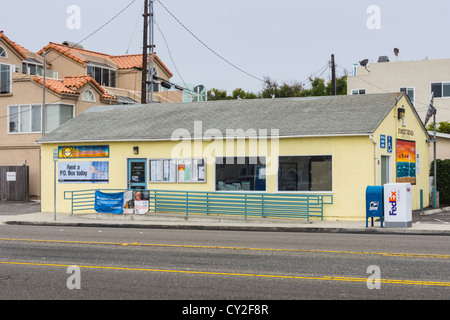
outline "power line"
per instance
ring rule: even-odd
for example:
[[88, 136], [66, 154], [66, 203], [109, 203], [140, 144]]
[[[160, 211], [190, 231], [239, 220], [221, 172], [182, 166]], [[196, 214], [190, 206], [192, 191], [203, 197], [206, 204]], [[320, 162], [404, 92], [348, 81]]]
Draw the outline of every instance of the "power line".
[[[141, 12], [139, 12], [139, 16], [136, 22], [136, 24], [133, 30], [133, 32], [128, 46], [125, 54], [127, 55], [131, 46], [136, 30], [139, 22], [140, 22], [141, 18]], [[142, 10], [141, 10], [142, 12], [144, 7], [142, 5]]]
[[[74, 46], [78, 45], [86, 40], [98, 32], [109, 24], [119, 16], [127, 9], [138, 0], [133, 0], [124, 8], [118, 13], [105, 23], [97, 29], [80, 41]], [[51, 62], [57, 59], [55, 57], [55, 59], [51, 61]]]
[[156, 21], [154, 21], [164, 41], [169, 54], [169, 56], [172, 62], [177, 73], [185, 87], [182, 89], [185, 90], [191, 95], [192, 98], [194, 96], [193, 93], [197, 94], [199, 94], [189, 89], [187, 84], [186, 84], [177, 67], [174, 60], [169, 47], [167, 41], [158, 24]]
[[257, 77], [253, 75], [238, 67], [222, 56], [215, 51], [207, 45], [198, 37], [191, 31], [171, 12], [163, 5], [161, 1], [157, 0], [161, 5], [178, 23], [188, 32], [198, 41], [210, 51], [228, 64], [230, 65], [239, 71], [261, 82], [264, 82], [264, 80]]

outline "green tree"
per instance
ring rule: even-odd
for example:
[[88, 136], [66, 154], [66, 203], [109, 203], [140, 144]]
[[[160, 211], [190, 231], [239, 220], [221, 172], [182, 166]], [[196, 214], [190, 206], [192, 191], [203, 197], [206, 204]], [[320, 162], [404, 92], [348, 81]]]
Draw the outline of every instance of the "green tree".
[[[445, 133], [450, 134], [450, 122], [448, 121], [444, 121], [446, 122], [439, 122], [437, 128], [436, 127], [436, 132]], [[428, 131], [434, 131], [434, 123], [431, 123], [427, 128]]]
[[[436, 160], [437, 184], [437, 190], [439, 193], [439, 199], [440, 205], [446, 206], [450, 205], [450, 159], [441, 160], [440, 158]], [[430, 167], [430, 176], [434, 176], [434, 160]]]
[[[312, 96], [327, 96], [332, 94], [332, 85], [331, 81], [325, 82], [325, 80], [317, 77], [309, 79], [311, 85], [311, 89], [305, 89], [302, 83], [297, 81], [284, 82], [280, 86], [277, 81], [273, 80], [269, 77], [265, 77], [263, 87], [259, 93], [247, 92], [241, 88], [237, 88], [233, 91], [231, 96], [228, 96], [226, 90], [221, 90], [214, 88], [208, 90], [207, 94], [208, 100], [246, 99], [267, 98], [305, 97]], [[347, 95], [347, 75], [336, 79], [336, 95]]]
[[232, 97], [231, 96], [227, 96], [227, 91], [225, 90], [221, 90], [214, 88], [213, 88], [207, 91], [207, 99], [210, 100], [225, 100], [232, 99]]

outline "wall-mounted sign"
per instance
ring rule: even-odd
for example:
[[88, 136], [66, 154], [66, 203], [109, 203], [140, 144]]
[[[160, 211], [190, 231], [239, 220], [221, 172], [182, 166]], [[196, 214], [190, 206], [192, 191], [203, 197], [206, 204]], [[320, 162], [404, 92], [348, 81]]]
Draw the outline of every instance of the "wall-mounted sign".
[[109, 145], [95, 145], [91, 146], [58, 146], [58, 154], [59, 158], [98, 158], [109, 157]]
[[392, 153], [393, 146], [392, 145], [392, 136], [387, 136], [387, 149], [388, 153]]
[[380, 148], [384, 148], [382, 149], [386, 148], [386, 136], [384, 135], [380, 135]]
[[61, 183], [109, 183], [109, 161], [87, 161], [83, 162], [58, 162], [58, 181]]
[[412, 130], [405, 129], [399, 128], [398, 130], [398, 134], [401, 135], [412, 136], [410, 137], [414, 136], [414, 131]]
[[176, 182], [180, 183], [187, 182], [206, 182], [206, 159], [197, 159], [149, 159], [150, 174], [149, 178], [150, 182]]
[[11, 182], [16, 181], [16, 172], [7, 172], [6, 179], [6, 181]]
[[415, 141], [397, 140], [397, 183], [407, 183], [416, 184], [416, 156]]

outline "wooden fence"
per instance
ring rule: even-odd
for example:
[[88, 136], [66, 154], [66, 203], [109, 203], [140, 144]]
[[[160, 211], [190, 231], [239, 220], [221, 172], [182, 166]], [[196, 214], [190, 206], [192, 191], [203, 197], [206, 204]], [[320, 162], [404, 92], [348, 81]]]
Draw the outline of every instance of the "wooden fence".
[[0, 166], [0, 200], [23, 201], [29, 201], [29, 166]]

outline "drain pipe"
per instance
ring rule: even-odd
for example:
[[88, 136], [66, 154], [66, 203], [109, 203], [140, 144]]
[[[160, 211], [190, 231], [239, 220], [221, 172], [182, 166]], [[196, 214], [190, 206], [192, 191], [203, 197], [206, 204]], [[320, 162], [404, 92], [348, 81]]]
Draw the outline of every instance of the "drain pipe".
[[377, 142], [373, 137], [371, 134], [369, 138], [370, 138], [374, 144], [375, 157], [374, 162], [375, 160], [375, 185], [378, 186], [378, 155]]

